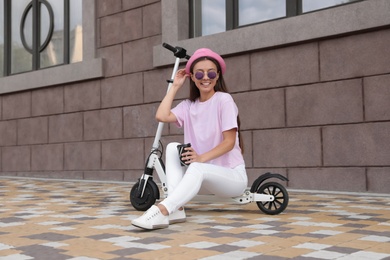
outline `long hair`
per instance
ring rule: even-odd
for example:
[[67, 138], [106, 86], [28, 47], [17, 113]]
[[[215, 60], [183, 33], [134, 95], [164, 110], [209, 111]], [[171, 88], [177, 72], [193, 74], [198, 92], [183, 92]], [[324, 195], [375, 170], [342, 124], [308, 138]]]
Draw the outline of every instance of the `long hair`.
[[[190, 70], [191, 74], [193, 72], [193, 68], [197, 62], [198, 62], [202, 60], [209, 60], [213, 62], [216, 66], [217, 68], [217, 72], [219, 73], [219, 77], [214, 88], [215, 92], [219, 92], [218, 91], [222, 92], [229, 93], [224, 79], [222, 74], [220, 65], [219, 64], [214, 58], [208, 57], [199, 57], [201, 58], [195, 60], [191, 65]], [[200, 92], [195, 83], [191, 78], [190, 83], [190, 94], [189, 99], [193, 102], [195, 102], [200, 96]], [[237, 128], [239, 143], [239, 147], [241, 148], [242, 154], [244, 151], [244, 147], [240, 130], [240, 119], [238, 114], [237, 119]]]

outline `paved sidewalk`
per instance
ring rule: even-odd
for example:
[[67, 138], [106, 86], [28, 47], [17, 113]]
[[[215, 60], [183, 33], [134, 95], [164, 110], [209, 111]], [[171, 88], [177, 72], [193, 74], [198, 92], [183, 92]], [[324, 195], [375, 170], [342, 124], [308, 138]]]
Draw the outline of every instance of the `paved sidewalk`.
[[210, 260], [247, 259], [277, 260], [282, 259], [348, 259], [352, 260], [367, 259], [390, 259], [390, 195], [334, 193], [318, 193], [290, 191], [290, 203], [284, 213], [274, 216], [266, 215], [260, 211], [255, 203], [244, 205], [218, 205], [195, 203], [186, 206], [187, 222], [173, 225], [166, 229], [151, 231], [143, 231], [130, 225], [130, 220], [141, 214], [132, 208], [129, 201], [130, 184], [76, 181], [27, 179], [23, 178], [0, 178], [0, 259], [16, 260], [39, 259], [57, 260], [68, 259], [78, 260], [109, 259], [204, 259]]

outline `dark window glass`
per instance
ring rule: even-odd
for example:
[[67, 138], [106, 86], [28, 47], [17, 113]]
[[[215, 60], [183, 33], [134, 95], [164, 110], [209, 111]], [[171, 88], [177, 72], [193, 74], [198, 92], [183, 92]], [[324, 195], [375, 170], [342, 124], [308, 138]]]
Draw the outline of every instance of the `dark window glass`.
[[33, 34], [32, 32], [33, 28], [33, 17], [31, 1], [29, 0], [21, 0], [19, 1], [11, 1], [11, 68], [11, 74], [13, 74], [32, 70], [32, 62]]
[[286, 15], [286, 0], [271, 0], [273, 1], [265, 0], [239, 0], [238, 3], [239, 10], [238, 11], [238, 26], [241, 26], [261, 22], [278, 18], [285, 17]]

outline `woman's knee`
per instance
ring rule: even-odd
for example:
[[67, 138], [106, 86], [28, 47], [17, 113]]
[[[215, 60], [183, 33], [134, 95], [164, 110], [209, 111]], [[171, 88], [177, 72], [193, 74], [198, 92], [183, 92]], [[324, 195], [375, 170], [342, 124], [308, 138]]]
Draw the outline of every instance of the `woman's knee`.
[[178, 153], [177, 148], [177, 146], [181, 143], [175, 142], [171, 142], [173, 143], [169, 143], [166, 148], [166, 153], [169, 154]]

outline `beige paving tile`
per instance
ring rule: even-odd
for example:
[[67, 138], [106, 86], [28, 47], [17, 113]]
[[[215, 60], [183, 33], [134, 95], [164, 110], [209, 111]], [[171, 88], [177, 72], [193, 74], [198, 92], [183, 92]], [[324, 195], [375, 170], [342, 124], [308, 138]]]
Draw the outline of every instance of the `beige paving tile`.
[[298, 257], [302, 255], [304, 255], [313, 251], [313, 250], [304, 249], [290, 248], [286, 248], [288, 249], [283, 249], [271, 252], [270, 252], [266, 255], [275, 256], [276, 256], [284, 258], [289, 258]]

